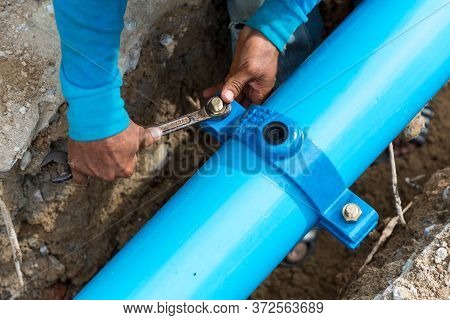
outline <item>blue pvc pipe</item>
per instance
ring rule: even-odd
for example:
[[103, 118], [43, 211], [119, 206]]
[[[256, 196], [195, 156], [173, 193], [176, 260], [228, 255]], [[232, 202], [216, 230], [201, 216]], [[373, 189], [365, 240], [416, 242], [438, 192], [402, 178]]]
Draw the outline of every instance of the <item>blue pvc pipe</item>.
[[[155, 216], [94, 278], [78, 295], [77, 299], [236, 299], [247, 298], [253, 291], [271, 272], [300, 238], [318, 222], [318, 214], [312, 209], [313, 205], [299, 189], [289, 187], [290, 183], [267, 166], [264, 160], [238, 141], [230, 139], [177, 193]], [[447, 0], [423, 1], [366, 0], [265, 104], [296, 120], [334, 165], [347, 185], [354, 181], [449, 78], [450, 37], [449, 6]]]
[[347, 186], [352, 184], [446, 82], [450, 75], [450, 5], [448, 0], [409, 0], [405, 1], [373, 0], [365, 0], [338, 28], [279, 89], [265, 104], [296, 120], [302, 128], [308, 128], [308, 134], [329, 158], [341, 175]]
[[[317, 219], [307, 206], [300, 208], [292, 198], [271, 179], [265, 168], [259, 168], [260, 174], [246, 173], [240, 170], [240, 164], [244, 157], [250, 157], [249, 162], [258, 165], [264, 162], [238, 142], [232, 141], [222, 148], [209, 160], [217, 170], [215, 174], [205, 167], [189, 180], [143, 229], [135, 236], [77, 297], [83, 299], [99, 298], [106, 299], [191, 299], [212, 298], [231, 299], [236, 297], [237, 289], [241, 292], [240, 297], [248, 296], [277, 265], [301, 235], [305, 233], [316, 224]], [[259, 280], [255, 281], [246, 281], [251, 278]]]

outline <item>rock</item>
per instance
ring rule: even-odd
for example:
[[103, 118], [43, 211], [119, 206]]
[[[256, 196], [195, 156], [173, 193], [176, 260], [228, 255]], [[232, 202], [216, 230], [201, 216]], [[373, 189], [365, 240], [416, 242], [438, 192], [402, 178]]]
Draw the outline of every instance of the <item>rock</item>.
[[174, 41], [174, 39], [172, 35], [165, 34], [161, 34], [160, 36], [160, 40], [159, 41], [161, 45], [165, 47], [169, 47]]
[[21, 268], [24, 275], [29, 276], [29, 277], [34, 276], [35, 272], [36, 272], [39, 266], [39, 264], [31, 261], [26, 261], [22, 264]]
[[21, 161], [20, 162], [20, 169], [23, 171], [27, 168], [30, 163], [32, 159], [32, 155], [30, 151], [28, 150], [27, 150], [22, 157]]
[[46, 7], [47, 12], [52, 15], [54, 15], [54, 8], [52, 4], [48, 4]]
[[432, 231], [436, 226], [437, 225], [433, 224], [429, 226], [424, 229], [424, 233], [425, 237], [431, 236], [430, 235]]
[[30, 247], [30, 248], [35, 249], [41, 248], [40, 247], [40, 241], [37, 235], [34, 235], [34, 236], [28, 239], [27, 242]]
[[440, 263], [446, 259], [448, 255], [448, 252], [446, 248], [442, 247], [441, 247], [437, 249], [435, 255], [435, 263]]
[[409, 258], [405, 263], [402, 268], [402, 272], [408, 272], [410, 270], [414, 263], [413, 259]]
[[418, 137], [420, 135], [421, 131], [425, 129], [426, 120], [424, 116], [420, 113], [416, 115], [416, 116], [407, 126], [404, 130], [403, 133], [405, 137], [408, 141]]
[[44, 244], [42, 245], [41, 245], [39, 249], [41, 256], [47, 256], [49, 253], [48, 247]]
[[124, 27], [126, 31], [132, 31], [136, 30], [137, 26], [137, 22], [135, 20], [131, 19], [128, 19], [124, 21]]
[[450, 186], [447, 186], [444, 190], [442, 194], [442, 198], [445, 206], [450, 207]]
[[34, 194], [33, 196], [40, 202], [44, 202], [44, 200], [42, 194], [40, 190], [37, 190]]
[[25, 107], [21, 107], [19, 110], [19, 114], [20, 112], [22, 115], [26, 115], [25, 114], [27, 110]]
[[413, 298], [413, 297], [408, 289], [403, 287], [395, 286], [394, 287], [392, 292], [392, 296], [394, 300], [409, 300]]

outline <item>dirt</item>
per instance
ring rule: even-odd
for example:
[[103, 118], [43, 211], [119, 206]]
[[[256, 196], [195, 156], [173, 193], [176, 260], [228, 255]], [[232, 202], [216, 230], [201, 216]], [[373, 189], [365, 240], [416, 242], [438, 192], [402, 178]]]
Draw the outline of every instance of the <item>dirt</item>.
[[[46, 21], [54, 21], [49, 11], [42, 1], [8, 1], [2, 0], [0, 4], [0, 126], [0, 178], [4, 176], [4, 172], [9, 171], [16, 161], [22, 157], [31, 142], [39, 131], [55, 120], [55, 110], [63, 101], [56, 84], [58, 66], [54, 63], [59, 49], [59, 43], [47, 33], [43, 31], [54, 30], [54, 26], [47, 25]], [[50, 18], [45, 21], [44, 17]]]
[[[49, 182], [51, 175], [50, 171], [38, 169], [41, 160], [51, 150], [65, 149], [67, 124], [64, 116], [66, 105], [61, 105], [59, 112], [62, 116], [55, 120], [46, 130], [42, 131], [32, 145], [32, 161], [25, 171], [20, 171], [18, 163], [6, 177], [0, 180], [0, 194], [12, 213], [24, 257], [23, 269], [26, 286], [22, 290], [18, 286], [4, 228], [0, 226], [0, 298], [41, 299], [58, 299], [71, 298], [151, 217], [209, 156], [214, 150], [209, 137], [195, 130], [183, 131], [164, 138], [161, 143], [141, 153], [136, 173], [129, 179], [120, 180], [112, 184], [92, 180], [87, 188], [70, 185], [53, 185]], [[221, 80], [226, 73], [230, 58], [225, 1], [215, 0], [204, 6], [182, 5], [163, 17], [150, 32], [137, 69], [125, 77], [123, 92], [129, 112], [134, 121], [143, 125], [164, 121], [192, 110], [185, 98]], [[372, 166], [351, 188], [376, 208], [381, 217], [379, 227], [356, 252], [349, 251], [324, 231], [320, 233], [315, 255], [299, 268], [277, 268], [251, 297], [263, 299], [327, 299], [367, 297], [377, 293], [378, 287], [355, 291], [359, 278], [355, 275], [385, 224], [385, 218], [394, 216], [394, 207], [390, 187], [390, 172], [387, 162]], [[450, 145], [450, 113], [449, 109], [450, 91], [447, 87], [441, 91], [431, 104], [437, 114], [432, 122], [428, 142], [422, 147], [414, 150], [407, 156], [398, 159], [400, 190], [404, 205], [423, 191], [405, 184], [405, 178], [426, 174], [417, 184], [423, 185], [436, 171], [449, 165]], [[328, 31], [352, 8], [348, 1], [326, 1], [323, 8], [326, 18]], [[405, 243], [414, 247], [411, 235], [418, 230], [397, 228], [394, 236], [387, 245], [393, 246], [393, 252]], [[426, 210], [413, 210], [407, 216], [423, 221], [427, 216]], [[373, 266], [382, 266], [389, 256], [388, 252], [376, 256]], [[406, 249], [402, 259], [412, 253]]]
[[376, 256], [372, 263], [363, 270], [356, 280], [351, 283], [344, 294], [344, 298], [356, 299], [373, 298], [390, 298], [394, 297], [414, 299], [447, 299], [450, 295], [450, 274], [448, 254], [448, 244], [450, 240], [450, 203], [449, 198], [445, 199], [444, 190], [450, 186], [450, 167], [436, 172], [426, 184], [422, 193], [414, 198], [413, 207], [406, 215], [408, 223], [406, 228], [399, 227], [386, 245]]
[[[71, 298], [145, 223], [164, 203], [195, 171], [213, 151], [209, 145], [202, 141], [209, 139], [195, 130], [186, 130], [164, 138], [161, 143], [140, 153], [138, 167], [132, 178], [110, 183], [91, 181], [88, 187], [77, 187], [69, 184], [55, 185], [50, 183], [51, 173], [48, 169], [40, 170], [39, 165], [45, 155], [51, 150], [64, 150], [67, 127], [64, 114], [66, 106], [62, 105], [59, 112], [62, 116], [40, 133], [29, 149], [33, 155], [32, 161], [23, 173], [19, 168], [19, 162], [0, 182], [0, 195], [10, 209], [23, 253], [23, 270], [26, 286], [22, 289], [18, 287], [5, 230], [0, 228], [0, 298], [54, 299]], [[157, 23], [159, 27], [149, 32], [149, 37], [143, 49], [138, 70], [125, 77], [123, 92], [129, 112], [135, 122], [144, 125], [165, 121], [192, 110], [185, 97], [203, 89], [222, 78], [230, 61], [226, 15], [223, 1], [209, 1], [207, 5], [195, 6], [188, 4], [181, 5], [165, 16]], [[172, 44], [166, 41], [172, 37]]]

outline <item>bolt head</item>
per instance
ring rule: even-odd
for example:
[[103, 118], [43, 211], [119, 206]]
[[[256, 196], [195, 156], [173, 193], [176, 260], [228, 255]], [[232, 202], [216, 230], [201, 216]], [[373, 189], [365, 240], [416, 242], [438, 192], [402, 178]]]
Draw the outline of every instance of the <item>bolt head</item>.
[[225, 107], [225, 106], [221, 98], [219, 97], [213, 97], [208, 103], [209, 111], [213, 114], [220, 114], [224, 111]]
[[346, 222], [354, 222], [358, 221], [358, 220], [362, 214], [362, 210], [361, 209], [357, 204], [353, 203], [349, 203], [345, 205], [342, 210], [342, 214]]

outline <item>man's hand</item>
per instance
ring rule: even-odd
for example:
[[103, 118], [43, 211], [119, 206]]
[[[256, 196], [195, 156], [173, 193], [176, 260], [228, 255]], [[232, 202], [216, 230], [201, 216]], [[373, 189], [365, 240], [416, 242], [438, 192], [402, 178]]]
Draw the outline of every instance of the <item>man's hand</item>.
[[230, 71], [225, 80], [225, 84], [220, 84], [205, 90], [202, 94], [207, 98], [211, 97], [221, 90], [221, 97], [226, 103], [230, 103], [236, 98], [242, 105], [247, 106], [251, 104], [261, 104], [271, 91], [275, 84], [279, 53], [278, 49], [261, 33], [246, 26], [245, 26], [240, 33], [236, 48], [236, 52], [231, 66]]
[[69, 139], [68, 150], [69, 163], [72, 169], [73, 177], [75, 183], [83, 185], [87, 183], [88, 177], [93, 177], [108, 181], [112, 181], [118, 178], [129, 177], [133, 174], [137, 161], [137, 153], [140, 147], [146, 147], [160, 140], [162, 132], [156, 128], [145, 129], [137, 125], [131, 121], [129, 126], [126, 130], [115, 136], [102, 140], [91, 142], [79, 142]]

